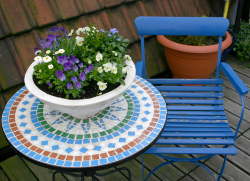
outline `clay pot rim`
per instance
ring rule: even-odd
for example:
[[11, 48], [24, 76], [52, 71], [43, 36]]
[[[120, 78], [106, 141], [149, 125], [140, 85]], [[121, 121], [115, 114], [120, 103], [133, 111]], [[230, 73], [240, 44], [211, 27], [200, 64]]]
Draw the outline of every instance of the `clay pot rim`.
[[[212, 45], [199, 46], [187, 45], [182, 44], [174, 42], [168, 39], [163, 35], [157, 35], [157, 39], [162, 45], [174, 50], [183, 52], [192, 53], [213, 53], [218, 51], [218, 44]], [[222, 50], [223, 50], [229, 47], [232, 43], [232, 38], [229, 32], [226, 32], [226, 38], [222, 43]]]

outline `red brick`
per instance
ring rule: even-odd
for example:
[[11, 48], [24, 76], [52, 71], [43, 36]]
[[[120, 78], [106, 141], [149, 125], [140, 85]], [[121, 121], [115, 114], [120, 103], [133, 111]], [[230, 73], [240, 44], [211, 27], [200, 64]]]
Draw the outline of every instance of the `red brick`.
[[42, 0], [29, 0], [28, 2], [31, 10], [39, 26], [45, 25], [48, 24], [61, 20], [60, 14], [59, 12], [56, 4], [55, 1], [46, 0], [40, 1]]
[[32, 14], [26, 1], [14, 0], [9, 0], [5, 1], [0, 1], [1, 7], [3, 11], [4, 16], [7, 21], [8, 25], [12, 32], [13, 33], [17, 33], [33, 28], [35, 25], [36, 24]]
[[104, 8], [104, 5], [102, 0], [94, 0], [88, 1], [84, 0], [86, 1], [81, 1], [81, 3], [83, 7], [86, 12], [87, 13], [97, 11]]
[[80, 15], [84, 13], [84, 10], [82, 6], [81, 5], [81, 4], [80, 0], [58, 0], [54, 1], [56, 2], [58, 9], [62, 18], [62, 19], [66, 19], [75, 17]]

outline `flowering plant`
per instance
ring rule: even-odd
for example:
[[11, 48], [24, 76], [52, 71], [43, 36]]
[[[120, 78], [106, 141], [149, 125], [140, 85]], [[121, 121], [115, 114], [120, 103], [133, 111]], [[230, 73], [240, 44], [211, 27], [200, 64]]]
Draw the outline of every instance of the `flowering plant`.
[[124, 78], [128, 72], [128, 68], [126, 64], [126, 60], [131, 60], [131, 56], [124, 54], [127, 52], [127, 48], [129, 44], [129, 40], [122, 37], [115, 28], [109, 30], [111, 31], [97, 30], [91, 23], [89, 27], [80, 28], [74, 33], [73, 29], [68, 35], [64, 28], [52, 27], [54, 28], [48, 30], [48, 37], [44, 41], [41, 37], [39, 42], [42, 49], [41, 51], [37, 46], [35, 50], [36, 57], [33, 59], [39, 63], [34, 67], [34, 75], [38, 81], [38, 84], [47, 84], [48, 88], [56, 90], [59, 93], [64, 93], [66, 99], [71, 95], [75, 98], [81, 97], [89, 87], [94, 83], [98, 88], [97, 94], [101, 94], [110, 84], [124, 84]]

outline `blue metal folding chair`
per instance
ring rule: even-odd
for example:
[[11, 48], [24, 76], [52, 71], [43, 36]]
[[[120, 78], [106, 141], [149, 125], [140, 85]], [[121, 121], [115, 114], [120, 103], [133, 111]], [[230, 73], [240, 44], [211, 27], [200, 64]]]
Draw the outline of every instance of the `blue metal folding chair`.
[[[167, 119], [165, 128], [155, 145], [143, 154], [154, 154], [167, 160], [158, 166], [147, 176], [146, 180], [158, 169], [168, 164], [179, 162], [188, 162], [196, 164], [206, 169], [212, 176], [215, 181], [215, 178], [210, 170], [203, 164], [198, 161], [210, 158], [216, 155], [225, 155], [223, 165], [217, 180], [221, 179], [226, 163], [227, 155], [234, 155], [238, 152], [234, 146], [238, 131], [244, 115], [244, 102], [243, 95], [248, 93], [248, 89], [231, 67], [226, 63], [221, 61], [221, 55], [222, 37], [224, 36], [229, 25], [229, 21], [225, 18], [217, 17], [139, 17], [135, 19], [135, 23], [138, 33], [141, 37], [141, 45], [142, 61], [136, 62], [137, 75], [141, 76], [146, 79], [146, 72], [145, 64], [144, 35], [186, 35], [209, 36], [219, 36], [219, 40], [217, 64], [216, 79], [147, 79], [150, 82], [155, 85], [157, 89], [161, 92], [165, 99], [167, 106]], [[241, 116], [236, 130], [233, 132], [228, 123], [223, 104], [223, 80], [219, 78], [220, 69], [222, 70], [239, 94], [242, 104]], [[188, 158], [176, 158], [165, 155], [167, 154], [192, 154], [201, 156]], [[191, 86], [197, 84], [199, 86]], [[143, 180], [144, 178], [144, 170], [143, 172]], [[186, 86], [182, 85], [189, 84]]]

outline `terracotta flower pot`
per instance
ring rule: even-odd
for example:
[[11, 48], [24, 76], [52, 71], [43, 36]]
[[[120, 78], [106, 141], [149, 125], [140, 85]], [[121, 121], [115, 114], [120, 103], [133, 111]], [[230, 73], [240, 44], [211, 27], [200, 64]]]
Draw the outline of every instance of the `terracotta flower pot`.
[[[217, 65], [217, 60], [218, 44], [213, 45], [201, 46], [196, 46], [186, 45], [174, 42], [168, 39], [163, 35], [157, 35], [157, 39], [164, 47], [166, 57], [168, 65], [173, 73], [173, 78], [189, 78], [208, 79], [211, 75], [215, 69]], [[222, 43], [222, 51], [227, 48], [232, 44], [232, 38], [230, 34], [226, 31], [226, 39]]]

